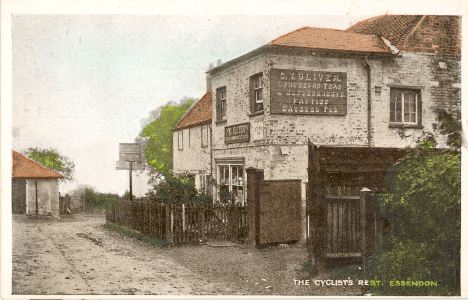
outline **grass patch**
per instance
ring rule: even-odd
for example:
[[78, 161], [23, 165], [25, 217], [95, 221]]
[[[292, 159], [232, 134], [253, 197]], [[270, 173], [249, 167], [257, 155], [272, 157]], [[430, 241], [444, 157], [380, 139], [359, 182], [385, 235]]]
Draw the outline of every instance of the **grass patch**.
[[116, 232], [124, 236], [130, 237], [144, 242], [153, 246], [160, 247], [166, 246], [170, 244], [167, 240], [163, 240], [149, 237], [143, 234], [128, 227], [119, 225], [114, 223], [105, 223], [103, 226], [105, 230]]

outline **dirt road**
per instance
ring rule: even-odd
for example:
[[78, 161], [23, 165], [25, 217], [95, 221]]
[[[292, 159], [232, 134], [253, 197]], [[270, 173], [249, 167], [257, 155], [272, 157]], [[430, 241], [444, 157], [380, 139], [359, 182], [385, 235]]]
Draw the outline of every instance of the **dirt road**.
[[301, 268], [306, 259], [307, 254], [304, 247], [292, 246], [258, 249], [243, 245], [219, 248], [203, 245], [158, 248], [104, 229], [105, 218], [103, 213], [80, 213], [58, 221], [51, 219], [31, 219], [24, 216], [14, 216], [13, 227], [13, 294], [45, 294], [49, 295], [74, 294], [141, 294], [164, 295], [308, 295], [355, 295], [356, 291], [340, 288], [320, 288], [313, 286], [294, 286], [294, 279], [301, 279]]
[[170, 259], [162, 255], [162, 250], [107, 232], [101, 228], [105, 217], [101, 214], [81, 214], [60, 221], [48, 220], [33, 220], [20, 216], [15, 216], [13, 227], [13, 294], [178, 294], [216, 294], [227, 288], [217, 283], [210, 282]]

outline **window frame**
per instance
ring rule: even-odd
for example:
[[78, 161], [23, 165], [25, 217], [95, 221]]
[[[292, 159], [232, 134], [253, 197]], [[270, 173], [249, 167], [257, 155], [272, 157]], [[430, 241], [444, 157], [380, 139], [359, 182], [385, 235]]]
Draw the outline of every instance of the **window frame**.
[[[250, 76], [249, 80], [250, 90], [250, 110], [252, 114], [259, 114], [263, 112], [264, 112], [264, 99], [263, 94], [264, 86], [263, 77], [263, 73], [258, 73], [251, 76]], [[256, 96], [257, 96], [257, 91], [260, 91], [261, 95], [261, 102], [259, 102]], [[256, 87], [257, 80], [260, 79], [260, 85]], [[257, 107], [260, 103], [261, 104], [261, 108]]]
[[[209, 143], [209, 124], [206, 124], [201, 126], [201, 148], [205, 148], [208, 147]], [[204, 128], [206, 128], [206, 143], [204, 143], [204, 138], [203, 134], [204, 132]]]
[[191, 128], [188, 128], [188, 148], [191, 148]]
[[[391, 127], [421, 127], [422, 119], [422, 93], [420, 88], [402, 87], [390, 87], [390, 95], [389, 122]], [[408, 104], [408, 109], [405, 108], [405, 94], [410, 92], [414, 93], [415, 99], [415, 107], [414, 111], [411, 111], [411, 104]], [[392, 107], [398, 105], [400, 102], [401, 116], [400, 114], [401, 121], [396, 117], [397, 109]], [[395, 97], [395, 93], [399, 93], [398, 99], [395, 101], [391, 100]], [[409, 114], [409, 121], [405, 121], [405, 114]], [[412, 112], [414, 115], [414, 121], [410, 121]]]
[[[224, 121], [226, 120], [227, 110], [227, 90], [226, 86], [223, 86], [216, 89], [216, 115], [217, 121]], [[224, 97], [222, 97], [223, 95], [223, 91], [224, 93]], [[225, 105], [221, 105], [222, 102]]]
[[179, 130], [178, 133], [177, 139], [178, 143], [178, 150], [183, 150], [183, 130]]
[[[224, 170], [221, 174], [221, 168], [227, 167], [228, 171], [228, 179], [229, 181], [227, 185], [229, 193], [232, 194], [233, 190], [233, 187], [236, 187], [237, 189], [242, 188], [242, 199], [236, 199], [235, 203], [244, 206], [246, 202], [246, 172], [245, 167], [243, 163], [238, 163], [222, 162], [217, 164], [216, 170], [218, 175], [217, 178], [217, 183], [218, 187], [226, 183], [221, 183], [221, 177], [225, 178], [225, 174]], [[233, 184], [233, 171], [234, 167], [236, 169], [236, 173], [238, 180], [238, 184]], [[239, 167], [243, 168], [242, 169], [242, 181], [239, 185]], [[220, 203], [220, 197], [219, 193], [221, 188], [218, 188], [216, 200]]]

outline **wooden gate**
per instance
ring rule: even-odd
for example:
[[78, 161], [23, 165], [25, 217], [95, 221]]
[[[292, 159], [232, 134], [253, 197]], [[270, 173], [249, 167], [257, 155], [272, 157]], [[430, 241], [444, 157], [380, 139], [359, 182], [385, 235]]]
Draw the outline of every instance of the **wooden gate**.
[[361, 234], [362, 232], [360, 214], [360, 196], [326, 196], [324, 200], [324, 204], [326, 208], [326, 241], [325, 256], [328, 258], [336, 258], [357, 257], [361, 257]]
[[262, 171], [250, 169], [248, 172], [249, 187], [248, 194], [249, 207], [253, 207], [254, 222], [250, 224], [255, 236], [255, 244], [258, 246], [268, 244], [285, 243], [299, 241], [301, 237], [301, 180], [263, 180], [263, 176]]
[[376, 248], [382, 228], [382, 220], [379, 216], [376, 207], [376, 194], [387, 189], [385, 177], [390, 167], [399, 159], [405, 155], [405, 150], [388, 148], [350, 147], [319, 147], [309, 143], [309, 159], [308, 170], [309, 180], [307, 192], [307, 214], [310, 221], [308, 245], [310, 258], [318, 262], [323, 258], [327, 260], [347, 258], [365, 258]]

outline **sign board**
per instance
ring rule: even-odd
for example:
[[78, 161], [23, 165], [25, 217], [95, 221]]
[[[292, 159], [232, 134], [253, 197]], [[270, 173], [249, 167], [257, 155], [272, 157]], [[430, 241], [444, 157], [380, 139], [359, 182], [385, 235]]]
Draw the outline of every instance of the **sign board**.
[[142, 152], [140, 143], [120, 143], [119, 146], [119, 160], [122, 161], [128, 161], [139, 162], [143, 161]]
[[225, 144], [229, 144], [245, 142], [249, 142], [250, 140], [250, 123], [242, 123], [244, 124], [239, 124], [225, 127]]
[[[130, 168], [130, 162], [126, 161], [117, 161], [116, 164], [116, 170], [129, 170]], [[145, 164], [141, 162], [136, 162], [132, 163], [132, 170], [145, 170]]]
[[347, 74], [342, 72], [311, 71], [297, 70], [271, 69], [270, 78], [271, 100], [271, 114], [291, 114], [314, 115], [347, 115]]

